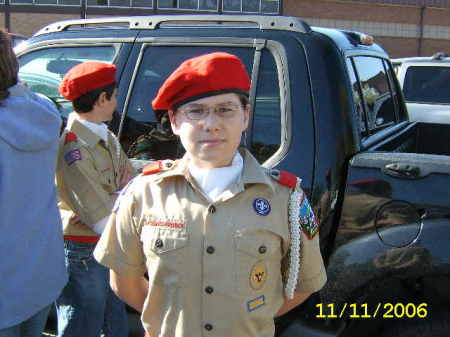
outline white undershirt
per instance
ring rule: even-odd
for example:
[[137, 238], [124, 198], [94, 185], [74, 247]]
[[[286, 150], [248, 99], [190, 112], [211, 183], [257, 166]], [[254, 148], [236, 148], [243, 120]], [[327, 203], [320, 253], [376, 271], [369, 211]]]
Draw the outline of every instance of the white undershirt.
[[190, 161], [188, 167], [190, 173], [196, 182], [203, 191], [213, 202], [217, 200], [220, 195], [231, 185], [239, 181], [243, 167], [243, 159], [239, 152], [236, 152], [232, 162], [231, 166], [216, 168], [200, 168], [196, 166]]
[[86, 120], [80, 119], [79, 115], [73, 112], [69, 114], [69, 121], [72, 119], [76, 119], [83, 125], [89, 129], [103, 140], [106, 142], [108, 141], [108, 128], [106, 124], [104, 123], [94, 123]]

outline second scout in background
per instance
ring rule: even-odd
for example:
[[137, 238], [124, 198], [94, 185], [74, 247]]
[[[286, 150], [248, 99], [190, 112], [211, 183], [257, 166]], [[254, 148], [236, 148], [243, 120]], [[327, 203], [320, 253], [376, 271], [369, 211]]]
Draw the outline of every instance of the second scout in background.
[[56, 302], [58, 317], [58, 337], [97, 337], [101, 335], [107, 337], [128, 337], [127, 317], [124, 304], [114, 294], [109, 285], [109, 271], [92, 258], [93, 250], [106, 224], [119, 190], [125, 186], [133, 175], [133, 169], [118, 140], [107, 128], [103, 122], [110, 121], [117, 104], [117, 92], [115, 75], [116, 69], [114, 65], [97, 62], [85, 62], [74, 67], [65, 76], [60, 86], [60, 94], [73, 103], [74, 112], [70, 114], [67, 126], [62, 135], [61, 139], [56, 178], [60, 199], [59, 205], [63, 221], [66, 262], [69, 273], [69, 282]]

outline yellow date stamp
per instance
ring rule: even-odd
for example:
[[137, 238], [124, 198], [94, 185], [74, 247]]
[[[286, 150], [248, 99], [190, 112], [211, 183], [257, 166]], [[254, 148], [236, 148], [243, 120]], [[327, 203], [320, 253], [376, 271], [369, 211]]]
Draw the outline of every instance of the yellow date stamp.
[[318, 311], [315, 316], [317, 318], [339, 318], [362, 319], [382, 318], [383, 319], [410, 318], [426, 318], [428, 315], [428, 303], [422, 303], [418, 304], [414, 303], [392, 303], [389, 302], [385, 303], [377, 303], [373, 304], [363, 303], [343, 303], [339, 305], [332, 303], [325, 304], [323, 303], [319, 303], [315, 305]]

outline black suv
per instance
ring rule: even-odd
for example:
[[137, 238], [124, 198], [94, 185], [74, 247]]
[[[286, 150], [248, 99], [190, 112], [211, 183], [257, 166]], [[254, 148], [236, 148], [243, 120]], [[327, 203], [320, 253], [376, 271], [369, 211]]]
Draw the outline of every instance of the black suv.
[[[20, 64], [20, 77], [34, 90], [49, 96], [59, 104], [64, 117], [70, 110], [70, 105], [59, 96], [57, 88], [64, 74], [74, 65], [87, 60], [97, 60], [116, 64], [119, 89], [119, 109], [111, 125], [130, 155], [142, 159], [155, 159], [180, 156], [183, 152], [167, 127], [156, 122], [150, 103], [166, 77], [185, 59], [213, 51], [224, 51], [240, 56], [252, 78], [250, 101], [253, 108], [251, 122], [243, 141], [265, 167], [284, 169], [302, 178], [302, 187], [308, 195], [320, 224], [321, 251], [325, 261], [328, 278], [326, 286], [300, 306], [277, 320], [277, 337], [348, 336], [448, 336], [450, 292], [450, 188], [450, 125], [409, 122], [401, 89], [388, 55], [370, 36], [357, 32], [311, 27], [299, 18], [274, 16], [211, 15], [176, 15], [79, 20], [58, 22], [43, 28], [17, 50]], [[231, 277], [235, 271], [229, 270], [225, 276]]]

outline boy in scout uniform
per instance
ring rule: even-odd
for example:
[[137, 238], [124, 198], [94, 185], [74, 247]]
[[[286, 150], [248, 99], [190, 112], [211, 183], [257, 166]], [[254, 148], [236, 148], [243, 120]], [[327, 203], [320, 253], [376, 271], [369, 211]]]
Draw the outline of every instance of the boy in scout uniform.
[[111, 133], [103, 122], [111, 120], [117, 101], [117, 92], [115, 76], [116, 69], [115, 65], [98, 62], [85, 62], [74, 67], [66, 74], [59, 88], [61, 95], [72, 102], [74, 110], [69, 116], [68, 123], [62, 135], [58, 157], [56, 181], [60, 198], [59, 208], [63, 219], [63, 225], [67, 268], [69, 272], [69, 281], [56, 303], [58, 315], [58, 336], [71, 337], [93, 337], [106, 336], [128, 337], [127, 321], [124, 303], [113, 293], [109, 285], [109, 271], [92, 258], [93, 251], [108, 219], [119, 190], [123, 188], [131, 178], [133, 170], [116, 137]]
[[[319, 248], [318, 228], [314, 215], [296, 177], [288, 173], [263, 168], [246, 149], [238, 149], [242, 133], [248, 126], [250, 110], [247, 99], [250, 85], [250, 80], [243, 64], [236, 56], [225, 53], [212, 53], [190, 59], [182, 63], [167, 79], [152, 102], [155, 111], [167, 110], [174, 133], [179, 136], [187, 153], [180, 161], [164, 160], [144, 168], [143, 174], [133, 180], [120, 197], [94, 254], [98, 261], [111, 269], [111, 285], [119, 296], [142, 313], [142, 320], [148, 335], [152, 337], [230, 336], [249, 337], [272, 337], [274, 333], [273, 317], [283, 314], [304, 301], [310, 294], [322, 288], [327, 278]], [[147, 270], [148, 280], [143, 276]]]

